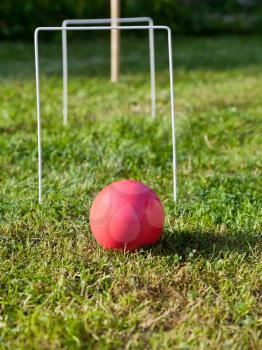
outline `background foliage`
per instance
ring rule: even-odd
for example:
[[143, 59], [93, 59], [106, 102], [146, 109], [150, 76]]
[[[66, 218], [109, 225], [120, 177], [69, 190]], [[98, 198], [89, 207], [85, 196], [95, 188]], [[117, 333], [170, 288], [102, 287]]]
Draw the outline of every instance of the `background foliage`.
[[[260, 32], [262, 29], [262, 4], [261, 0], [122, 0], [122, 16], [152, 16], [160, 24], [166, 24], [170, 25], [178, 32], [185, 34], [211, 34], [225, 32], [235, 32], [239, 33]], [[31, 39], [33, 30], [36, 26], [43, 25], [58, 25], [64, 18], [96, 18], [109, 16], [109, 1], [101, 0], [92, 1], [88, 0], [62, 0], [58, 1], [48, 0], [0, 0], [0, 38], [16, 38]]]

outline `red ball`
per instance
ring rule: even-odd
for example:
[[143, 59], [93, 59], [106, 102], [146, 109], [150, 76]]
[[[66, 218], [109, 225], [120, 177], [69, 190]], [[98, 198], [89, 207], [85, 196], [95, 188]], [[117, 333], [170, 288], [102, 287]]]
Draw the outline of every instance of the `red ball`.
[[112, 249], [133, 250], [146, 245], [151, 245], [157, 242], [161, 236], [163, 230], [165, 215], [163, 206], [160, 200], [153, 190], [141, 183], [133, 180], [122, 180], [124, 181], [115, 182], [106, 187], [98, 194], [93, 203], [90, 212], [90, 224], [91, 230], [98, 243], [106, 249]]

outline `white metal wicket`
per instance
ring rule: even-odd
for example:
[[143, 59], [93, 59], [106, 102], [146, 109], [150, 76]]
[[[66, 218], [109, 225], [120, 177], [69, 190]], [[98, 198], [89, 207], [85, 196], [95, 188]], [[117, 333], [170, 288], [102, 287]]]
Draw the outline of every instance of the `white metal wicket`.
[[167, 32], [168, 44], [169, 75], [170, 85], [170, 96], [171, 112], [172, 134], [172, 141], [173, 163], [173, 197], [175, 202], [177, 198], [176, 164], [176, 144], [175, 121], [174, 91], [173, 65], [172, 44], [172, 38], [171, 29], [167, 26], [154, 25], [150, 26], [149, 25], [145, 26], [115, 26], [93, 27], [47, 27], [39, 27], [35, 30], [34, 37], [35, 59], [36, 90], [37, 113], [37, 117], [38, 147], [38, 169], [39, 191], [39, 203], [42, 204], [42, 156], [41, 133], [41, 102], [40, 97], [39, 54], [39, 31], [84, 31], [107, 30], [117, 29], [122, 30], [164, 30]]
[[[68, 120], [68, 58], [67, 31], [62, 31], [62, 51], [63, 73], [63, 124], [67, 126]], [[154, 119], [156, 116], [156, 94], [155, 71], [155, 56], [154, 37], [154, 33], [153, 29], [149, 29], [149, 51], [150, 73], [151, 97], [151, 114]], [[62, 27], [65, 27], [75, 25], [83, 25], [112, 24], [112, 18], [107, 18], [105, 19], [67, 19], [62, 22]], [[153, 19], [149, 17], [130, 17], [128, 18], [118, 18], [117, 21], [119, 23], [140, 23], [147, 22], [150, 27], [154, 25]]]

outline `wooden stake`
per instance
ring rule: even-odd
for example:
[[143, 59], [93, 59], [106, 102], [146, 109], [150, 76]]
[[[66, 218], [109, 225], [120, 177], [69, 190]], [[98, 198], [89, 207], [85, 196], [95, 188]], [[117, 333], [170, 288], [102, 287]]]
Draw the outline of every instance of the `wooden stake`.
[[[120, 53], [120, 31], [118, 30], [111, 30], [111, 80], [114, 84], [118, 81], [119, 77], [119, 73]], [[111, 0], [111, 18], [112, 20], [111, 25], [113, 26], [120, 25], [118, 24], [116, 19], [120, 17], [120, 0]]]

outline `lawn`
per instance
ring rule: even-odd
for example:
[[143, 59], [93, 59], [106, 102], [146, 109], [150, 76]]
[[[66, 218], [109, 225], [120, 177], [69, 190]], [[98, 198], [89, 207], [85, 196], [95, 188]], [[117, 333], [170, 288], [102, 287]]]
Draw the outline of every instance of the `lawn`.
[[[172, 151], [166, 42], [162, 36], [156, 37], [157, 59], [157, 119], [150, 118], [150, 97], [148, 48], [143, 37], [133, 38], [123, 34], [122, 67], [121, 81], [116, 86], [109, 82], [109, 51], [107, 37], [95, 37], [80, 41], [69, 40], [70, 87], [69, 126], [62, 128], [61, 49], [59, 40], [48, 42], [48, 36], [41, 47], [41, 74], [43, 125], [43, 206], [37, 203], [37, 150], [33, 43], [0, 42], [0, 342], [0, 350], [87, 349], [262, 349], [262, 267], [261, 261], [262, 201], [262, 99], [262, 38], [254, 37], [174, 38], [174, 50], [178, 175], [178, 202], [172, 201]], [[108, 252], [98, 246], [91, 234], [88, 221], [89, 209], [96, 194], [110, 182], [130, 177], [146, 183], [158, 193], [166, 209], [165, 229], [161, 242], [153, 247], [132, 253]]]

